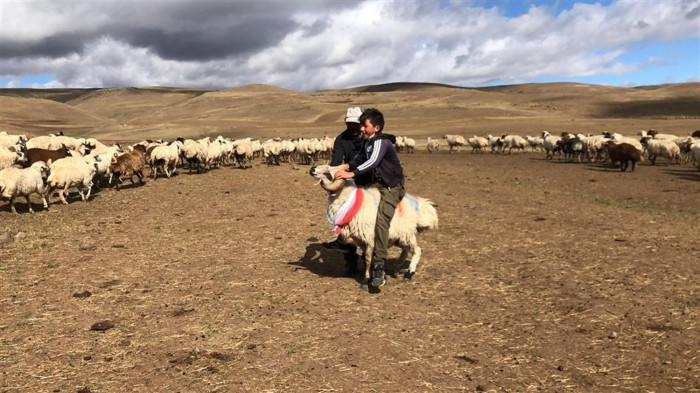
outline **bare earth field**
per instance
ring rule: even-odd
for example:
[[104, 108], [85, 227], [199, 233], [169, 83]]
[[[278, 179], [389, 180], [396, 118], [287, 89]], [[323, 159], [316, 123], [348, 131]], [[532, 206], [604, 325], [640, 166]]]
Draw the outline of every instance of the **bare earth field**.
[[[86, 204], [75, 193], [65, 206], [53, 196], [51, 208], [28, 215], [22, 199], [17, 204], [20, 215], [13, 215], [5, 201], [0, 202], [0, 392], [515, 392], [700, 392], [700, 172], [690, 165], [640, 164], [635, 172], [622, 173], [608, 164], [578, 164], [544, 159], [544, 153], [494, 154], [447, 153], [427, 154], [423, 137], [449, 133], [538, 135], [542, 130], [598, 133], [605, 129], [631, 135], [643, 128], [684, 135], [700, 128], [700, 83], [632, 89], [566, 84], [525, 85], [461, 90], [438, 86], [394, 85], [312, 93], [295, 93], [262, 85], [219, 91], [164, 88], [30, 91], [0, 90], [0, 130], [32, 136], [56, 132], [132, 143], [141, 139], [213, 136], [265, 138], [334, 135], [342, 130], [342, 116], [347, 106], [377, 107], [386, 114], [387, 132], [417, 137], [421, 146], [414, 154], [401, 153], [408, 193], [431, 199], [437, 205], [440, 229], [419, 235], [423, 256], [412, 283], [390, 277], [382, 290], [362, 291], [359, 277], [344, 277], [342, 252], [320, 247], [334, 237], [326, 217], [326, 194], [308, 174], [308, 165], [267, 166], [258, 159], [251, 170], [224, 167], [196, 175], [181, 169], [172, 179], [147, 180], [145, 185], [97, 191]], [[22, 232], [15, 242], [3, 242], [2, 234], [13, 227]]]
[[[198, 175], [181, 171], [172, 179], [157, 179], [139, 187], [101, 190], [86, 204], [77, 200], [32, 214], [12, 215], [5, 204], [0, 209], [3, 226], [20, 228], [25, 238], [0, 248], [0, 309], [0, 392], [122, 392], [356, 391], [399, 392], [495, 391], [502, 392], [692, 392], [700, 390], [700, 243], [700, 175], [691, 166], [642, 165], [632, 174], [598, 164], [582, 165], [545, 161], [541, 152], [508, 155], [428, 153], [402, 154], [409, 192], [432, 199], [439, 207], [440, 229], [420, 235], [424, 255], [413, 283], [392, 279], [376, 294], [360, 290], [358, 278], [343, 277], [341, 251], [323, 249], [319, 243], [334, 238], [325, 215], [325, 194], [302, 167], [257, 164], [251, 169], [222, 168]], [[108, 320], [115, 326], [105, 331], [90, 330], [94, 324]]]

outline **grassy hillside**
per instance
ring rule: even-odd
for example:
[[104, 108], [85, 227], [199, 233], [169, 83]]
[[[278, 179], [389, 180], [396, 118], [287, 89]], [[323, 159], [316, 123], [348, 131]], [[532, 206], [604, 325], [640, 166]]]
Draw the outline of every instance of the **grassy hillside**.
[[544, 129], [592, 132], [609, 129], [624, 133], [651, 128], [684, 134], [700, 127], [700, 83], [690, 83], [627, 88], [571, 83], [529, 84], [473, 88], [424, 83], [392, 83], [348, 89], [311, 92], [296, 92], [265, 85], [252, 85], [222, 90], [192, 89], [164, 87], [92, 89], [0, 89], [0, 129], [10, 132], [37, 135], [60, 131], [73, 135], [89, 135], [108, 140], [136, 140], [147, 138], [197, 137], [206, 135], [280, 137], [333, 135], [342, 130], [343, 115], [347, 106], [376, 107], [383, 111], [387, 119], [387, 132], [421, 137], [449, 133], [471, 134], [502, 133], [534, 134]]

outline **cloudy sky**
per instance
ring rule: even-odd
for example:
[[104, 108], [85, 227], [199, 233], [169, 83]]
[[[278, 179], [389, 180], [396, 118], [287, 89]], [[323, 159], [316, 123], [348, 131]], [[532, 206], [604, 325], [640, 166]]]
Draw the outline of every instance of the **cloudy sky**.
[[430, 82], [469, 87], [534, 82], [568, 81], [619, 86], [631, 86], [700, 81], [700, 0], [370, 0], [252, 0], [248, 1], [156, 0], [73, 0], [12, 1], [0, 0], [0, 87], [82, 87], [159, 86], [196, 87], [220, 89], [258, 83], [299, 91], [310, 91], [395, 82]]

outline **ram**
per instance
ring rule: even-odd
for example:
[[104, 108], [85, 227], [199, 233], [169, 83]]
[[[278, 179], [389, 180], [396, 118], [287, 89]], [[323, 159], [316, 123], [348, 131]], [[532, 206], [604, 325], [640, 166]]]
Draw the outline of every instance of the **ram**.
[[[332, 167], [325, 164], [310, 168], [310, 173], [319, 183], [324, 190], [329, 193], [327, 213], [330, 220], [331, 216], [336, 227], [336, 231], [345, 241], [354, 243], [362, 250], [365, 256], [365, 274], [362, 287], [367, 288], [370, 278], [372, 252], [374, 247], [375, 224], [378, 206], [377, 202], [380, 197], [379, 190], [373, 187], [365, 188], [358, 188], [354, 182], [341, 179], [334, 180], [334, 175], [338, 167]], [[408, 257], [411, 257], [408, 269], [404, 276], [404, 281], [410, 281], [414, 275], [421, 256], [421, 249], [417, 243], [417, 234], [428, 229], [436, 229], [438, 225], [438, 216], [434, 205], [430, 200], [406, 194], [397, 206], [395, 214], [390, 224], [389, 235], [389, 241], [403, 250], [395, 269], [395, 274], [399, 271]], [[351, 217], [341, 212], [354, 210], [356, 213]]]

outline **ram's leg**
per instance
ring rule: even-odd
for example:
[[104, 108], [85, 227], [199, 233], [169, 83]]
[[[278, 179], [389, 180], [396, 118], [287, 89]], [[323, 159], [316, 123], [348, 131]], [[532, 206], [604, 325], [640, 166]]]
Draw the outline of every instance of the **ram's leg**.
[[402, 246], [402, 251], [401, 253], [398, 261], [394, 268], [392, 276], [395, 278], [403, 267], [409, 255], [414, 255], [408, 247], [404, 248]]
[[416, 246], [415, 245], [408, 271], [404, 274], [404, 281], [410, 281], [414, 275], [415, 274], [417, 265], [420, 259], [421, 253], [422, 251], [420, 247]]

